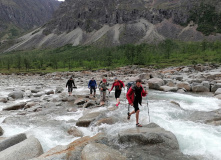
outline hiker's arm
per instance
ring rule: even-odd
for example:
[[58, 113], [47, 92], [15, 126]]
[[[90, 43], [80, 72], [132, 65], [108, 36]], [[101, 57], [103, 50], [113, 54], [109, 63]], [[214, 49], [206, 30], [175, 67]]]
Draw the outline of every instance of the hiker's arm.
[[88, 88], [90, 88], [91, 79], [88, 84]]
[[131, 104], [134, 103], [132, 101], [132, 97], [130, 96], [134, 93], [133, 92], [132, 88], [130, 88], [126, 95], [126, 96], [130, 105]]
[[125, 88], [125, 83], [124, 85], [123, 81], [119, 81], [123, 84], [123, 88]]
[[115, 82], [114, 84], [113, 82], [112, 87], [109, 91], [110, 92], [113, 90]]
[[67, 80], [66, 87], [68, 86], [68, 82]]

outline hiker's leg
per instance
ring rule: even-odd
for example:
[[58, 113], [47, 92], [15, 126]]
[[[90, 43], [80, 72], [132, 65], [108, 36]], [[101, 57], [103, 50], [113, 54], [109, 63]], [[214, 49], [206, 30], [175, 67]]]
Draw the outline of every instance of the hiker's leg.
[[94, 98], [96, 94], [96, 88], [94, 88]]
[[139, 120], [139, 114], [140, 110], [137, 110], [136, 113], [136, 124], [140, 123], [138, 122]]

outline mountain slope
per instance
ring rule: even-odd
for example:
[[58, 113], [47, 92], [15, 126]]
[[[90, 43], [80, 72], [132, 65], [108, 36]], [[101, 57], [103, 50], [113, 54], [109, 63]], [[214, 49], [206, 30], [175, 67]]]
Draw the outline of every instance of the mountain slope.
[[56, 0], [0, 0], [0, 40], [4, 40], [11, 39], [21, 34], [21, 33], [26, 31], [40, 26], [47, 22], [48, 20], [52, 18], [52, 15], [57, 8], [58, 8], [60, 3]]
[[190, 21], [194, 11], [198, 9], [203, 2], [207, 5], [214, 5], [214, 12], [219, 13], [221, 2], [218, 0], [143, 0], [90, 0], [66, 0], [60, 7], [51, 21], [41, 28], [34, 32], [30, 33], [19, 39], [17, 44], [8, 50], [19, 49], [42, 48], [58, 47], [66, 44], [81, 45], [89, 45], [112, 46], [130, 43], [138, 44], [141, 43], [156, 43], [167, 38], [172, 39], [176, 39], [184, 41], [199, 41], [204, 39], [213, 40], [221, 40], [221, 36], [219, 33], [212, 35], [212, 30], [208, 33], [211, 35], [207, 36], [198, 30], [198, 25], [197, 24]]

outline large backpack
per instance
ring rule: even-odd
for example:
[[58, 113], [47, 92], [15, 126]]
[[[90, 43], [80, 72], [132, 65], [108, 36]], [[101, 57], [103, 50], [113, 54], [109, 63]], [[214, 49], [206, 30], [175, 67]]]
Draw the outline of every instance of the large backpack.
[[127, 85], [127, 93], [130, 88], [131, 87], [136, 84], [134, 83], [136, 82], [130, 81], [132, 82], [127, 83], [126, 87]]

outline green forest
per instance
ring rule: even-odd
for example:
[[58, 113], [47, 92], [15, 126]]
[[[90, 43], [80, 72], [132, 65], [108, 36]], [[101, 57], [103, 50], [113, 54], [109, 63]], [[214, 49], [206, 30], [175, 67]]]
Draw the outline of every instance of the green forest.
[[103, 69], [104, 68], [109, 69], [113, 69], [122, 66], [131, 65], [152, 66], [156, 68], [160, 68], [172, 66], [193, 65], [197, 64], [212, 63], [221, 64], [221, 41], [212, 42], [208, 42], [205, 40], [201, 42], [187, 42], [173, 41], [168, 39], [158, 44], [142, 44], [136, 45], [130, 44], [108, 48], [108, 47], [103, 48], [94, 46], [76, 46], [68, 45], [55, 49], [34, 50], [24, 51], [17, 51], [6, 53], [0, 55], [0, 69], [2, 73], [23, 72], [43, 72], [66, 71], [91, 70]]

